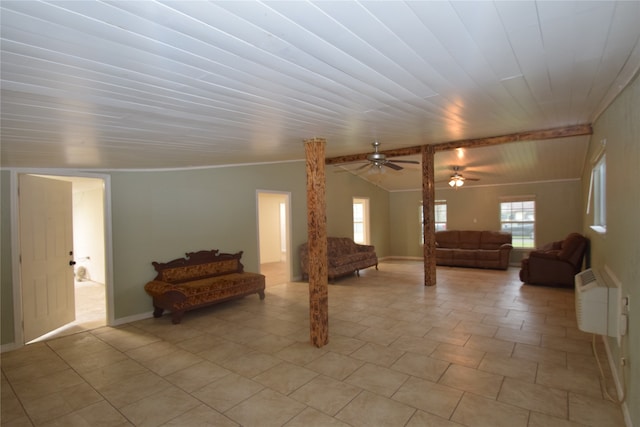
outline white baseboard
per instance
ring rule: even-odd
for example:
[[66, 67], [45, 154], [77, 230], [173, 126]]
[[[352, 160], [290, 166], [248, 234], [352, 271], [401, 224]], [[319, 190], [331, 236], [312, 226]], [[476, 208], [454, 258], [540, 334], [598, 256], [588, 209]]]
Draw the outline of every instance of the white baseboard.
[[21, 347], [22, 346], [16, 345], [15, 341], [10, 343], [8, 343], [0, 345], [0, 353], [3, 353], [15, 350]]
[[[606, 352], [610, 370], [612, 373], [613, 378], [616, 389], [618, 399], [621, 399], [624, 395], [626, 391], [624, 389], [620, 380], [618, 370], [606, 336], [602, 336], [602, 338]], [[621, 405], [621, 407], [626, 427], [633, 427], [626, 399]]]
[[423, 257], [400, 256], [388, 256], [386, 257], [381, 257], [377, 259], [380, 261], [384, 261], [401, 260], [422, 261]]
[[141, 320], [153, 317], [153, 313], [154, 312], [151, 311], [147, 312], [134, 315], [116, 319], [114, 321], [110, 326], [116, 326]]

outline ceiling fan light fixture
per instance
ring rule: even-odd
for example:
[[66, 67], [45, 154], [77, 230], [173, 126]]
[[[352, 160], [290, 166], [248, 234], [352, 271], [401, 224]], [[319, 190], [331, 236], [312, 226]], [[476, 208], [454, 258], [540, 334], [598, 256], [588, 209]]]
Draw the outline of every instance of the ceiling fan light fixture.
[[464, 185], [464, 180], [457, 176], [452, 176], [448, 184], [452, 187], [455, 188], [460, 187]]

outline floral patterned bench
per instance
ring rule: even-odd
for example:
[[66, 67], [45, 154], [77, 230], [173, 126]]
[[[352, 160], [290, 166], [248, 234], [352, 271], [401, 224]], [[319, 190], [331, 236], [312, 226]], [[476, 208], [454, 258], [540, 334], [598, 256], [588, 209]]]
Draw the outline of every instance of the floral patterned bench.
[[166, 263], [152, 262], [158, 275], [144, 286], [145, 290], [153, 299], [154, 317], [161, 317], [165, 309], [171, 311], [172, 320], [174, 324], [179, 324], [185, 311], [234, 299], [257, 293], [262, 301], [265, 296], [265, 276], [258, 273], [244, 272], [244, 268], [240, 261], [243, 251], [233, 254], [221, 253], [217, 250], [211, 250], [186, 253], [186, 257], [173, 260]]

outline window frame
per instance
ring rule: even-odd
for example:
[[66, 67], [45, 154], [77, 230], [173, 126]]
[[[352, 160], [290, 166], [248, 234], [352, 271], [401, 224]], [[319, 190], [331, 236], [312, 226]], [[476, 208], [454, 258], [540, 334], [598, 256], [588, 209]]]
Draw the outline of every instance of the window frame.
[[589, 194], [589, 199], [587, 207], [587, 215], [591, 206], [593, 209], [593, 214], [592, 225], [589, 227], [596, 232], [601, 234], [605, 234], [607, 229], [606, 200], [606, 154], [604, 151], [604, 141], [603, 148], [594, 159], [591, 175]]
[[[370, 213], [369, 204], [369, 198], [361, 197], [353, 197], [352, 202], [352, 213], [353, 235], [353, 239], [355, 243], [368, 245], [370, 241], [370, 222], [369, 211]], [[362, 205], [362, 220], [356, 220], [356, 205]], [[357, 232], [356, 229], [359, 224], [362, 228], [362, 232]], [[360, 234], [362, 235], [362, 240], [358, 239]]]
[[[435, 231], [443, 230], [447, 230], [447, 201], [443, 199], [441, 200], [435, 200], [434, 205], [434, 223]], [[424, 205], [422, 201], [419, 205], [419, 213], [420, 239], [420, 244], [424, 246]], [[444, 206], [444, 221], [437, 221], [438, 216], [437, 207], [439, 206]], [[444, 227], [439, 228], [438, 225], [440, 224], [444, 224]]]
[[[501, 197], [499, 201], [499, 211], [500, 231], [510, 232], [512, 236], [512, 244], [514, 249], [523, 250], [529, 250], [536, 248], [536, 212], [537, 208], [535, 195], [525, 195], [521, 196], [509, 197]], [[522, 219], [512, 218], [507, 220], [503, 219], [504, 207], [505, 204], [511, 204], [510, 208], [511, 216], [522, 216]], [[530, 223], [531, 231], [528, 238], [525, 234], [513, 235], [513, 228], [519, 228], [524, 231]], [[513, 204], [526, 204], [531, 202], [533, 207], [520, 206], [519, 211], [517, 206], [513, 206]], [[532, 219], [526, 219], [528, 215]], [[510, 231], [505, 231], [506, 227]], [[507, 227], [504, 225], [509, 224]]]

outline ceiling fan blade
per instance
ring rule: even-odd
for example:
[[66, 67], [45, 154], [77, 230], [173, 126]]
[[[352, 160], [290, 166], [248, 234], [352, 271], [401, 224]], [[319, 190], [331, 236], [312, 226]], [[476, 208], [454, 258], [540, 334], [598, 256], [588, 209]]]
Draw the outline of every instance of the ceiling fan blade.
[[394, 163], [399, 163], [416, 164], [420, 164], [420, 162], [419, 161], [409, 160], [393, 160]]
[[371, 164], [367, 164], [354, 170], [352, 171], [356, 174], [354, 175], [362, 175], [369, 172], [374, 166]]
[[400, 166], [390, 162], [386, 162], [385, 164], [384, 162], [384, 166], [390, 167], [390, 168], [395, 170], [398, 171], [403, 169], [404, 168]]
[[467, 181], [478, 181], [481, 179], [477, 178], [469, 178], [465, 177], [464, 180]]

